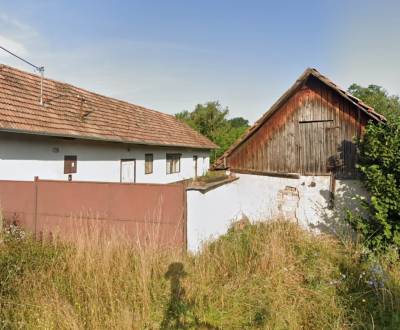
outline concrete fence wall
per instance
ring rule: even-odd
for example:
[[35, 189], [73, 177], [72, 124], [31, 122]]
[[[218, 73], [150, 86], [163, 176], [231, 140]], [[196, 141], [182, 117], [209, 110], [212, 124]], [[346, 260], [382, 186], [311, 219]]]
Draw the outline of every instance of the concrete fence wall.
[[158, 246], [174, 246], [195, 251], [199, 250], [203, 241], [215, 238], [225, 233], [233, 221], [246, 218], [253, 222], [275, 219], [284, 219], [296, 222], [302, 226], [312, 230], [333, 233], [349, 229], [343, 221], [343, 213], [347, 208], [360, 213], [358, 196], [366, 198], [367, 194], [360, 181], [354, 180], [336, 180], [334, 207], [330, 208], [330, 178], [326, 176], [306, 176], [295, 179], [242, 174], [237, 174], [239, 179], [204, 193], [194, 190], [185, 191], [184, 184], [172, 184], [168, 185], [49, 181], [0, 181], [0, 207], [5, 221], [19, 225], [38, 236], [50, 234], [61, 238], [72, 239], [85, 229], [96, 227], [108, 234], [114, 232], [140, 244], [154, 244]]
[[86, 230], [101, 230], [102, 234], [109, 235], [113, 233], [140, 244], [155, 244], [159, 246], [172, 246], [186, 248], [186, 210], [185, 191], [183, 185], [179, 184], [162, 185], [152, 184], [132, 184], [80, 182], [46, 181], [39, 180], [34, 182], [20, 181], [0, 181], [0, 206], [5, 222], [16, 224], [38, 236], [56, 236], [62, 239], [73, 239]]
[[303, 227], [318, 231], [334, 233], [349, 229], [343, 221], [344, 211], [349, 208], [358, 212], [360, 208], [356, 195], [366, 198], [367, 194], [359, 180], [336, 180], [334, 208], [330, 209], [330, 176], [303, 176], [297, 179], [243, 174], [236, 174], [240, 179], [219, 187], [204, 194], [198, 191], [187, 191], [188, 230], [188, 248], [193, 251], [198, 250], [204, 240], [217, 237], [225, 233], [233, 221], [247, 218], [251, 221], [264, 221], [274, 219], [284, 219], [297, 222]]

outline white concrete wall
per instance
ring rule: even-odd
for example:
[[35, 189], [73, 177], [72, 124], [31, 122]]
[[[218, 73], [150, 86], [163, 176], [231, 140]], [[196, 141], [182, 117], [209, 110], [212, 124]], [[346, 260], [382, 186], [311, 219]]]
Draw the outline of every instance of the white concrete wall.
[[[168, 183], [193, 177], [195, 169], [193, 159], [194, 154], [198, 156], [199, 168], [204, 174], [209, 169], [209, 151], [179, 148], [173, 148], [127, 145], [116, 143], [105, 143], [34, 136], [35, 135], [11, 134], [1, 133], [0, 138], [0, 179], [15, 180], [32, 180], [36, 175], [43, 179], [67, 180], [68, 175], [64, 174], [64, 155], [76, 155], [78, 159], [77, 173], [73, 175], [73, 180], [116, 182], [120, 182], [120, 159], [132, 158], [136, 159], [136, 183]], [[166, 153], [182, 153], [180, 173], [166, 174]], [[153, 174], [145, 174], [144, 164], [145, 153], [153, 153]]]
[[333, 233], [349, 229], [342, 221], [344, 209], [350, 208], [356, 211], [359, 207], [358, 202], [353, 198], [357, 195], [366, 196], [366, 192], [358, 180], [336, 180], [335, 206], [334, 210], [328, 209], [330, 177], [324, 176], [304, 176], [299, 179], [293, 179], [253, 175], [237, 174], [239, 179], [231, 183], [219, 187], [204, 194], [198, 191], [187, 191], [188, 220], [188, 248], [194, 252], [201, 246], [201, 242], [225, 233], [233, 221], [246, 217], [251, 221], [262, 221], [280, 218], [284, 218], [295, 221], [304, 227], [314, 230]]

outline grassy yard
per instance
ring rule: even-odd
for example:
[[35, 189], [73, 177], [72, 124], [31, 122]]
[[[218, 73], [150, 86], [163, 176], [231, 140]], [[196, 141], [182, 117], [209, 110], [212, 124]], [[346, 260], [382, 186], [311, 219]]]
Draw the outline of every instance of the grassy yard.
[[7, 329], [350, 329], [400, 329], [400, 263], [368, 259], [358, 246], [341, 243], [328, 236], [314, 236], [293, 224], [282, 222], [250, 225], [241, 230], [233, 230], [216, 241], [208, 243], [198, 255], [183, 255], [173, 251], [158, 251], [154, 249], [136, 249], [124, 242], [117, 241], [105, 242], [85, 236], [74, 245], [37, 242], [29, 238], [22, 238], [17, 234], [2, 234], [0, 246], [0, 328]]

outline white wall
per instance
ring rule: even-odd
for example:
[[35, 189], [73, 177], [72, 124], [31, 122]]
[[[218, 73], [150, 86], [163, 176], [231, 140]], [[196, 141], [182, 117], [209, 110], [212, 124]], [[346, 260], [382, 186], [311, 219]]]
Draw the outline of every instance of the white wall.
[[[1, 133], [0, 138], [0, 179], [15, 180], [32, 180], [36, 175], [43, 179], [67, 180], [68, 175], [64, 175], [64, 155], [76, 155], [78, 159], [77, 173], [73, 175], [73, 180], [120, 182], [120, 160], [124, 158], [136, 158], [136, 183], [168, 183], [194, 177], [194, 167], [193, 156], [198, 155], [199, 169], [204, 173], [209, 169], [209, 152], [203, 150], [127, 145], [119, 143], [105, 143], [44, 137], [30, 135]], [[180, 173], [166, 174], [166, 153], [181, 153], [181, 168]], [[144, 164], [145, 153], [153, 153], [153, 174], [145, 174]]]
[[295, 221], [304, 227], [319, 231], [335, 233], [344, 230], [348, 230], [347, 226], [341, 221], [344, 210], [348, 207], [356, 211], [359, 207], [358, 202], [353, 198], [357, 195], [366, 196], [366, 192], [358, 180], [336, 180], [335, 210], [328, 209], [330, 177], [324, 176], [304, 176], [299, 179], [293, 179], [253, 175], [237, 174], [240, 179], [219, 187], [204, 194], [198, 191], [187, 191], [188, 225], [188, 248], [193, 251], [198, 250], [202, 241], [224, 234], [233, 221], [246, 217], [252, 221], [263, 221], [271, 219], [284, 218]]

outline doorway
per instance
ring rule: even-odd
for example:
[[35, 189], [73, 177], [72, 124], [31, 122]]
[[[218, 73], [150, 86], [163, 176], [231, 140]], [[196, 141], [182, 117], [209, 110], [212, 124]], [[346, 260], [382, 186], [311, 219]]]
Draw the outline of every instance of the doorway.
[[136, 181], [136, 159], [121, 159], [120, 176], [120, 182], [123, 183], [135, 183]]
[[333, 120], [328, 119], [326, 120], [302, 121], [299, 122], [299, 142], [298, 157], [297, 161], [298, 165], [298, 172], [304, 175], [325, 175], [329, 174], [328, 167], [328, 160], [332, 153], [332, 145], [335, 140], [334, 137], [334, 124]]

